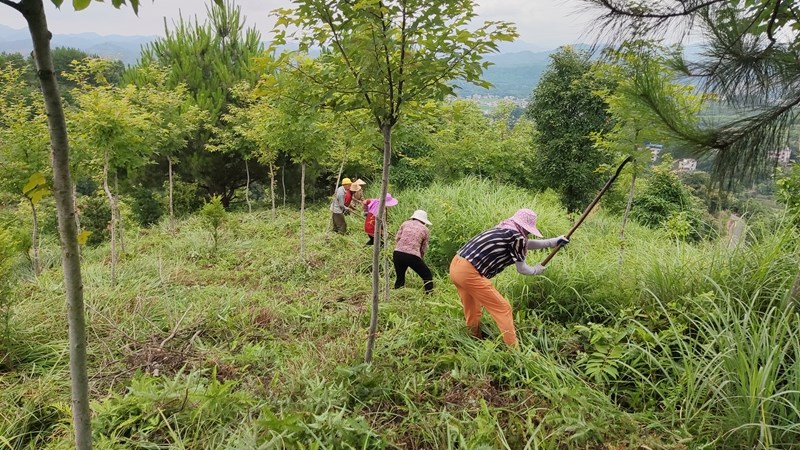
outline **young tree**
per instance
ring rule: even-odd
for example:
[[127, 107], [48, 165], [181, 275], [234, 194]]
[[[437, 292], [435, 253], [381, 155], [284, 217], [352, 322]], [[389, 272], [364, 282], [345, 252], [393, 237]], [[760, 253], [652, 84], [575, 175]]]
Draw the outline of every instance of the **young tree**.
[[37, 211], [36, 206], [43, 197], [49, 193], [45, 178], [42, 173], [38, 172], [31, 176], [29, 180], [21, 190], [23, 195], [28, 201], [31, 207], [33, 227], [31, 246], [33, 250], [34, 275], [38, 276], [41, 272], [41, 268], [39, 256], [38, 223]]
[[115, 176], [119, 169], [133, 169], [147, 163], [151, 155], [157, 131], [154, 127], [155, 119], [153, 115], [135, 103], [138, 93], [134, 84], [119, 88], [104, 83], [92, 87], [87, 81], [91, 75], [95, 80], [107, 64], [105, 60], [88, 59], [76, 66], [75, 73], [70, 75], [78, 85], [74, 93], [75, 100], [80, 109], [70, 120], [77, 149], [90, 156], [92, 163], [101, 166], [101, 181], [111, 209], [110, 227], [111, 237], [111, 286], [116, 284], [117, 241], [122, 239], [122, 221], [117, 194], [112, 191], [110, 184], [110, 174]]
[[[385, 208], [392, 144], [392, 130], [402, 117], [407, 106], [416, 101], [439, 99], [454, 92], [454, 81], [461, 80], [487, 86], [488, 82], [481, 79], [482, 71], [489, 64], [482, 61], [482, 54], [497, 50], [497, 41], [510, 41], [517, 35], [513, 25], [503, 22], [487, 22], [476, 27], [473, 23], [475, 3], [471, 0], [448, 1], [438, 0], [296, 0], [294, 9], [279, 9], [274, 44], [284, 44], [288, 38], [297, 37], [303, 50], [317, 45], [323, 49], [318, 61], [326, 70], [307, 82], [321, 86], [325, 96], [319, 103], [342, 109], [367, 109], [383, 140], [383, 166], [378, 217], [382, 218]], [[375, 245], [373, 251], [373, 287], [371, 320], [365, 360], [371, 362], [377, 323], [379, 287], [379, 267], [380, 245]], [[381, 235], [382, 219], [376, 221], [376, 234]]]
[[671, 138], [669, 130], [665, 128], [649, 105], [643, 102], [641, 94], [651, 83], [658, 83], [661, 90], [682, 107], [686, 120], [692, 120], [700, 110], [702, 103], [702, 97], [695, 94], [692, 86], [674, 82], [675, 74], [664, 66], [667, 49], [647, 41], [635, 41], [623, 45], [617, 50], [606, 50], [607, 61], [596, 65], [593, 70], [598, 78], [610, 80], [614, 90], [602, 89], [596, 93], [608, 104], [608, 112], [613, 119], [614, 127], [605, 134], [599, 133], [594, 134], [595, 145], [607, 153], [619, 157], [633, 156], [634, 160], [630, 168], [630, 186], [620, 232], [620, 265], [623, 257], [626, 222], [632, 207], [637, 176], [647, 169], [652, 159], [651, 151], [643, 146], [645, 142], [655, 142], [668, 143]]
[[327, 159], [329, 152], [333, 147], [331, 143], [333, 117], [330, 112], [321, 108], [317, 100], [320, 95], [315, 86], [305, 84], [305, 77], [298, 77], [296, 72], [286, 69], [285, 62], [309, 75], [319, 68], [309, 58], [298, 58], [293, 60], [282, 60], [267, 74], [261, 79], [260, 92], [269, 100], [268, 107], [264, 108], [258, 123], [263, 127], [262, 137], [265, 148], [280, 149], [286, 152], [293, 161], [300, 164], [301, 174], [300, 257], [305, 258], [305, 178], [307, 166], [312, 163], [319, 164]]
[[34, 272], [40, 274], [38, 227], [36, 204], [48, 192], [44, 174], [50, 175], [47, 158], [48, 143], [47, 134], [47, 121], [40, 91], [27, 89], [26, 85], [24, 65], [15, 68], [12, 63], [0, 68], [0, 116], [4, 125], [0, 128], [0, 189], [26, 198], [30, 205], [33, 219], [32, 232], [32, 245]]
[[550, 187], [558, 192], [565, 207], [571, 212], [580, 211], [588, 204], [602, 184], [602, 179], [597, 172], [597, 167], [611, 162], [611, 158], [593, 145], [591, 134], [607, 132], [612, 127], [604, 100], [594, 92], [604, 87], [602, 81], [595, 78], [591, 70], [592, 63], [587, 53], [577, 51], [568, 46], [549, 56], [552, 61], [534, 90], [525, 113], [535, 121], [537, 132], [534, 138], [538, 153], [534, 172], [542, 188]]
[[[635, 4], [619, 0], [583, 0], [605, 12], [597, 23], [601, 34], [621, 40], [660, 37], [676, 28], [686, 30], [682, 38], [687, 38], [690, 31], [703, 33], [702, 50], [695, 61], [688, 62], [678, 55], [672, 64], [698, 80], [705, 90], [714, 94], [726, 105], [738, 113], [737, 118], [715, 125], [687, 123], [674, 115], [677, 109], [674, 103], [656, 87], [643, 92], [643, 98], [677, 138], [687, 143], [694, 151], [694, 157], [714, 156], [713, 176], [719, 182], [728, 181], [764, 172], [774, 165], [774, 152], [786, 144], [800, 104], [800, 88], [797, 83], [800, 67], [796, 62], [800, 36], [797, 2], [773, 0], [739, 2], [731, 0], [668, 0], [660, 2]], [[795, 300], [800, 299], [800, 289], [793, 289], [792, 295]], [[793, 284], [800, 287], [800, 271]]]
[[621, 42], [649, 38], [657, 39], [677, 29], [684, 32], [678, 37], [687, 38], [690, 31], [703, 36], [701, 51], [690, 62], [676, 52], [670, 64], [695, 80], [705, 92], [711, 93], [725, 105], [735, 111], [734, 118], [717, 124], [703, 124], [676, 120], [674, 107], [656, 85], [642, 93], [642, 98], [678, 138], [690, 145], [696, 157], [715, 155], [714, 174], [719, 181], [752, 175], [771, 168], [775, 149], [784, 147], [800, 102], [800, 91], [796, 82], [800, 69], [796, 62], [796, 53], [800, 40], [797, 5], [793, 2], [771, 0], [738, 2], [730, 0], [670, 0], [649, 4], [634, 5], [616, 0], [583, 0], [604, 11], [597, 23], [600, 32]]
[[251, 179], [250, 175], [249, 161], [255, 158], [269, 167], [270, 181], [270, 192], [272, 203], [272, 217], [275, 218], [274, 163], [278, 155], [276, 150], [269, 146], [269, 132], [265, 123], [269, 106], [269, 100], [254, 94], [254, 90], [249, 83], [243, 82], [231, 89], [233, 97], [238, 100], [229, 106], [228, 113], [223, 115], [220, 128], [214, 132], [215, 138], [206, 146], [210, 150], [236, 154], [241, 156], [245, 162], [246, 174], [245, 197], [249, 212], [253, 212], [249, 196]]
[[175, 227], [173, 166], [176, 161], [176, 155], [186, 147], [189, 140], [207, 119], [208, 115], [206, 111], [201, 110], [193, 101], [185, 85], [179, 84], [170, 88], [167, 79], [168, 70], [155, 64], [147, 65], [143, 64], [126, 73], [126, 79], [137, 86], [135, 103], [152, 114], [155, 121], [152, 125], [156, 134], [154, 144], [158, 155], [166, 159], [168, 168], [168, 205], [170, 221], [170, 229], [174, 231]]
[[[88, 378], [86, 368], [86, 345], [84, 307], [79, 254], [78, 232], [73, 199], [69, 162], [69, 146], [63, 108], [55, 75], [50, 45], [51, 34], [48, 29], [43, 0], [0, 0], [0, 4], [12, 8], [25, 18], [32, 38], [34, 59], [46, 109], [51, 142], [54, 192], [58, 214], [58, 221], [62, 252], [62, 260], [68, 309], [70, 356], [70, 371], [74, 427], [77, 450], [87, 450], [92, 448], [88, 393]], [[124, 4], [130, 4], [136, 12], [140, 0], [112, 0], [113, 5], [117, 8]], [[92, 0], [73, 0], [76, 11], [87, 7]], [[58, 7], [64, 0], [52, 0]]]
[[172, 30], [165, 26], [165, 37], [157, 40], [143, 49], [142, 64], [156, 63], [170, 70], [166, 80], [169, 88], [184, 83], [197, 105], [208, 114], [208, 125], [189, 140], [185, 150], [177, 158], [193, 162], [179, 167], [186, 178], [197, 180], [211, 195], [220, 195], [224, 206], [228, 207], [237, 189], [247, 182], [240, 159], [229, 153], [208, 151], [208, 143], [215, 139], [213, 132], [222, 129], [224, 125], [220, 120], [227, 112], [234, 100], [231, 88], [243, 81], [254, 83], [258, 78], [253, 66], [253, 58], [261, 54], [262, 48], [260, 34], [253, 28], [246, 29], [240, 8], [230, 1], [216, 2], [208, 7], [208, 22], [203, 24], [184, 20], [182, 16]]

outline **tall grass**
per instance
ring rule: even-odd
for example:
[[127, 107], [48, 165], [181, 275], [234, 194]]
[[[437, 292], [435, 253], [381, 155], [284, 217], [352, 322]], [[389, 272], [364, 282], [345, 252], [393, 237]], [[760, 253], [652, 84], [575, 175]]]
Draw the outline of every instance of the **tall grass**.
[[[413, 276], [381, 306], [375, 362], [367, 367], [360, 362], [369, 322], [369, 251], [364, 246], [361, 217], [348, 217], [351, 233], [345, 236], [329, 234], [327, 204], [309, 208], [305, 259], [299, 257], [299, 212], [283, 207], [274, 221], [268, 211], [233, 214], [235, 225], [220, 232], [217, 250], [197, 217], [180, 222], [174, 236], [166, 223], [147, 229], [130, 230], [115, 288], [109, 282], [109, 248], [104, 246], [83, 249], [95, 448], [249, 449], [306, 448], [504, 448], [508, 449], [613, 448], [789, 448], [798, 438], [798, 316], [786, 293], [799, 262], [796, 234], [784, 227], [751, 245], [730, 251], [717, 244], [688, 245], [669, 238], [666, 232], [628, 224], [624, 258], [620, 264], [619, 220], [599, 210], [592, 214], [540, 277], [522, 277], [509, 268], [494, 281], [513, 305], [521, 346], [516, 351], [505, 348], [490, 318], [483, 319], [489, 339], [476, 342], [465, 333], [459, 297], [445, 274], [450, 258], [467, 239], [526, 206], [540, 213], [539, 226], [547, 237], [565, 233], [571, 222], [552, 194], [533, 193], [468, 178], [460, 182], [396, 194], [401, 203], [389, 211], [390, 232], [416, 209], [426, 209], [433, 224], [428, 262], [439, 272], [433, 296], [423, 295], [421, 280]], [[67, 448], [71, 445], [63, 295], [60, 269], [52, 263], [38, 279], [24, 278], [15, 287], [11, 312], [12, 340], [0, 380], [0, 448]], [[546, 252], [530, 252], [530, 264], [545, 257]], [[54, 242], [43, 250], [58, 255]]]

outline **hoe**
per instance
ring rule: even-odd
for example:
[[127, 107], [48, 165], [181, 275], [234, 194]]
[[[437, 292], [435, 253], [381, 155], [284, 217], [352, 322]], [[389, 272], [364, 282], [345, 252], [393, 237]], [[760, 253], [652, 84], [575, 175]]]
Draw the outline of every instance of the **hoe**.
[[[621, 171], [625, 165], [633, 160], [633, 156], [628, 156], [620, 165], [617, 169], [615, 174], [610, 178], [582, 214], [565, 236], [569, 239], [573, 233], [582, 223], [604, 194], [610, 187], [617, 177], [620, 175]], [[549, 262], [561, 248], [564, 245], [555, 246], [550, 253], [541, 263], [542, 266], [546, 266]]]

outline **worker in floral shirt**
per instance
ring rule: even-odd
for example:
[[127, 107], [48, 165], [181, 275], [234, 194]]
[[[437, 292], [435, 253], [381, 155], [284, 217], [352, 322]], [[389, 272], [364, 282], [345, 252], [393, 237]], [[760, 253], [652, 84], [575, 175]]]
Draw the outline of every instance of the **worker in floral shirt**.
[[415, 210], [410, 219], [402, 223], [396, 235], [396, 244], [393, 254], [393, 258], [396, 274], [395, 289], [405, 286], [405, 277], [407, 269], [410, 268], [420, 276], [424, 283], [424, 288], [426, 293], [432, 292], [433, 286], [432, 273], [423, 260], [425, 254], [428, 248], [429, 232], [427, 226], [431, 224], [424, 210]]

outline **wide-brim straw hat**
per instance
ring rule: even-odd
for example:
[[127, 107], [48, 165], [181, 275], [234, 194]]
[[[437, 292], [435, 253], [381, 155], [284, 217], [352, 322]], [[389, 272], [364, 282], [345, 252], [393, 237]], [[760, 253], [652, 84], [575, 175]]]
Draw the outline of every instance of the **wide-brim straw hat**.
[[[368, 202], [367, 211], [375, 215], [377, 214], [379, 208], [380, 202], [380, 198], [375, 198], [373, 199], [369, 199]], [[397, 205], [400, 202], [390, 194], [387, 192], [386, 197], [385, 207], [389, 207]]]
[[519, 210], [509, 219], [521, 227], [529, 233], [539, 238], [543, 237], [537, 226], [537, 215], [534, 211], [524, 208]]
[[359, 178], [352, 183], [356, 185], [362, 186], [367, 184], [366, 182]]
[[352, 183], [350, 186], [349, 190], [352, 192], [357, 192], [362, 190], [361, 186], [355, 183]]
[[428, 220], [428, 216], [426, 211], [422, 210], [417, 210], [412, 214], [411, 219], [415, 219], [418, 220], [426, 225], [432, 225], [432, 223]]

